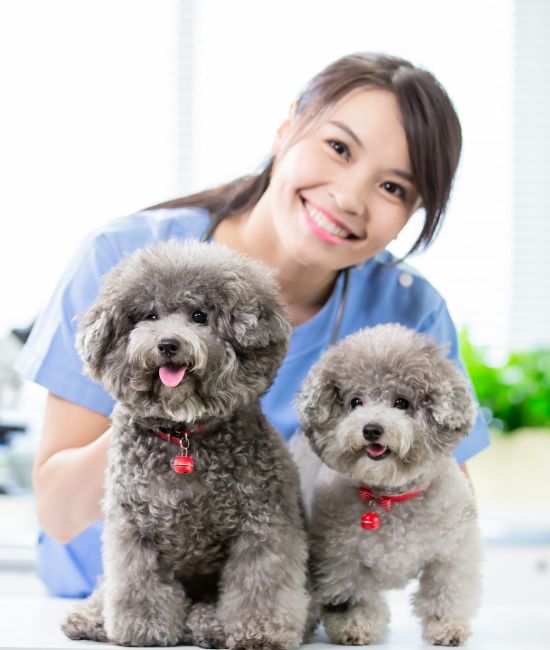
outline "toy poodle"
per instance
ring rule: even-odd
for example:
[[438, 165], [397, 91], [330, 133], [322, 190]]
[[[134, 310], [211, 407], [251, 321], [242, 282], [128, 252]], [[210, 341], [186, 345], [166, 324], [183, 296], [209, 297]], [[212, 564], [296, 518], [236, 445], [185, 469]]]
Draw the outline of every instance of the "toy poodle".
[[297, 471], [280, 435], [270, 426], [260, 408], [259, 397], [268, 389], [287, 350], [291, 327], [268, 268], [219, 244], [172, 240], [147, 247], [126, 257], [106, 275], [98, 298], [80, 322], [76, 341], [88, 375], [102, 384], [117, 401], [112, 417], [112, 440], [109, 452], [103, 506], [105, 521], [103, 540], [104, 574], [95, 592], [65, 619], [61, 629], [71, 638], [105, 641], [127, 646], [195, 644], [205, 647], [287, 649], [300, 645], [304, 631], [309, 598], [306, 588], [307, 545]]
[[[475, 502], [470, 483], [452, 456], [453, 449], [474, 424], [476, 410], [467, 379], [436, 343], [426, 336], [394, 323], [363, 330], [350, 336], [326, 352], [308, 374], [297, 401], [303, 431], [322, 462], [316, 474], [314, 485], [310, 537], [311, 568], [315, 600], [320, 608], [326, 631], [333, 644], [364, 645], [379, 641], [388, 628], [390, 613], [382, 590], [402, 588], [412, 579], [419, 578], [419, 586], [412, 600], [415, 613], [420, 617], [424, 639], [431, 644], [453, 646], [463, 644], [470, 634], [470, 621], [479, 606], [481, 549]], [[306, 454], [299, 453], [296, 460], [304, 466]]]

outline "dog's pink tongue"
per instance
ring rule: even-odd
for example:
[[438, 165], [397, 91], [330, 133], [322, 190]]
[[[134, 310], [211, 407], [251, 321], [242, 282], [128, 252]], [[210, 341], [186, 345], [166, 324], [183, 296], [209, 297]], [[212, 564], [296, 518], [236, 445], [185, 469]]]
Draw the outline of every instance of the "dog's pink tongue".
[[183, 366], [177, 369], [173, 369], [167, 366], [163, 366], [159, 368], [159, 377], [162, 383], [166, 386], [171, 388], [177, 386], [182, 380], [186, 372], [186, 366]]
[[381, 455], [386, 451], [386, 447], [383, 446], [376, 443], [370, 443], [367, 448], [369, 452], [372, 456], [377, 456]]

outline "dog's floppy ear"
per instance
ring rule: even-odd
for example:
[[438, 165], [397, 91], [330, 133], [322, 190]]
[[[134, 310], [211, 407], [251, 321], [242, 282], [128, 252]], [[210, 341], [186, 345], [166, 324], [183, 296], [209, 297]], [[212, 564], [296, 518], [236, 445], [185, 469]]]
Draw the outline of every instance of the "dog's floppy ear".
[[241, 364], [248, 374], [250, 380], [254, 377], [261, 378], [261, 382], [267, 386], [273, 381], [277, 370], [287, 351], [292, 331], [290, 320], [283, 306], [275, 296], [266, 295], [253, 311], [236, 311], [229, 315], [224, 323], [224, 329], [229, 339], [233, 341], [234, 348], [241, 360]]
[[311, 438], [315, 431], [327, 424], [332, 417], [335, 408], [340, 408], [343, 403], [340, 390], [332, 373], [324, 371], [321, 367], [314, 367], [307, 376], [295, 401], [295, 405], [300, 418], [301, 426], [306, 435]]
[[115, 325], [113, 319], [105, 308], [100, 305], [98, 301], [80, 318], [76, 338], [76, 345], [80, 355], [84, 362], [84, 367], [86, 374], [95, 380], [100, 381], [105, 356], [111, 347], [115, 334]]
[[468, 381], [456, 367], [454, 363], [448, 359], [444, 359], [439, 381], [435, 381], [429, 396], [429, 410], [438, 430], [438, 435], [455, 444], [472, 429], [475, 422], [477, 409], [475, 401], [472, 395]]
[[230, 327], [233, 331], [236, 341], [240, 347], [251, 350], [259, 350], [270, 347], [283, 345], [286, 349], [291, 333], [291, 325], [282, 305], [266, 297], [264, 303], [258, 305], [257, 313], [249, 313], [245, 312], [232, 314]]

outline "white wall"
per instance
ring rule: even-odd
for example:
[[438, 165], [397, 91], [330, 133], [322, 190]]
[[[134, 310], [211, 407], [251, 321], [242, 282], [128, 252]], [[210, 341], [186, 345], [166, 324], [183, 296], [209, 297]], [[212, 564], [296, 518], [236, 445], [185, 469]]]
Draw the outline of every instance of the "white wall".
[[0, 278], [1, 286], [0, 335], [10, 326], [27, 324], [48, 297], [58, 277], [84, 234], [103, 222], [177, 194], [176, 164], [177, 148], [176, 142], [177, 0], [47, 0], [1, 0], [0, 5], [0, 165]]

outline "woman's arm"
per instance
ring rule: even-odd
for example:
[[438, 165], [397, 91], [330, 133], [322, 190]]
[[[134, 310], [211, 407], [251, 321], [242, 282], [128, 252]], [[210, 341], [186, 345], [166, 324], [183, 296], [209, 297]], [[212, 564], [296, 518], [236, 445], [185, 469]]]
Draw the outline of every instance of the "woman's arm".
[[33, 483], [36, 496], [38, 521], [45, 532], [58, 542], [66, 543], [102, 517], [100, 505], [103, 495], [104, 475], [107, 464], [107, 451], [110, 440], [110, 419], [105, 416], [49, 393], [46, 404], [42, 437], [33, 468]]

